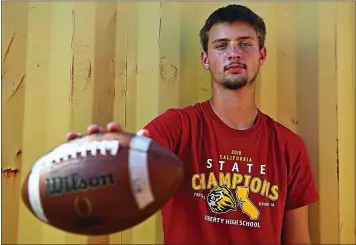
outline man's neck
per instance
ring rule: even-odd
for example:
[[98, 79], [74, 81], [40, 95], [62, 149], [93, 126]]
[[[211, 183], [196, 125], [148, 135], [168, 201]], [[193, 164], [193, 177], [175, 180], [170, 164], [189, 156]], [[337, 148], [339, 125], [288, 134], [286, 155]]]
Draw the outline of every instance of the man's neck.
[[251, 127], [255, 122], [258, 111], [257, 107], [255, 103], [255, 96], [254, 85], [250, 86], [244, 87], [236, 91], [229, 90], [225, 89], [215, 88], [213, 90], [213, 96], [209, 101], [214, 111], [219, 118], [228, 126], [235, 129], [241, 130], [245, 130]]

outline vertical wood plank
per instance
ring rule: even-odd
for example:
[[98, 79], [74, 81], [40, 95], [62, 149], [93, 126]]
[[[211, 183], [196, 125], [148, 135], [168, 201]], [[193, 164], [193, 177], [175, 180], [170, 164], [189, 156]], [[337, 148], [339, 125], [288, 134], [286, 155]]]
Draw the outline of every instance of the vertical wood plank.
[[198, 90], [203, 88], [198, 88], [198, 71], [202, 69], [201, 66], [199, 52], [201, 48], [199, 36], [199, 31], [203, 24], [200, 22], [196, 21], [196, 14], [199, 10], [200, 4], [196, 2], [182, 2], [180, 9], [180, 57], [180, 68], [181, 66], [180, 75], [180, 80], [179, 105], [182, 107], [190, 105], [196, 103], [196, 99], [198, 96]]
[[249, 3], [248, 6], [257, 14], [263, 18], [266, 24], [267, 31], [266, 40], [267, 54], [267, 58], [264, 65], [259, 69], [259, 76], [255, 83], [257, 87], [256, 91], [256, 95], [259, 107], [263, 112], [268, 114], [272, 119], [278, 120], [278, 107], [279, 101], [277, 73], [278, 74], [277, 58], [278, 52], [279, 39], [277, 39], [278, 32], [277, 31], [279, 27], [278, 25], [281, 21], [277, 12], [279, 3]]
[[136, 119], [137, 107], [137, 86], [138, 64], [138, 56], [139, 58], [138, 45], [139, 41], [138, 36], [138, 10], [139, 2], [129, 2], [123, 10], [126, 11], [127, 17], [127, 46], [125, 50], [126, 52], [126, 60], [125, 75], [126, 87], [125, 118], [124, 127], [126, 131], [134, 133], [140, 128], [137, 125]]
[[[297, 116], [297, 82], [298, 84], [297, 75], [298, 72], [297, 67], [297, 52], [298, 52], [296, 44], [298, 34], [295, 28], [291, 28], [291, 26], [296, 26], [298, 13], [296, 12], [297, 3], [288, 3], [286, 2], [277, 4], [278, 18], [277, 24], [278, 26], [276, 39], [277, 45], [277, 63], [276, 65], [278, 69], [277, 75], [278, 85], [278, 121], [285, 126], [297, 133], [298, 120]], [[271, 42], [269, 37], [266, 38]], [[269, 36], [268, 32], [267, 36]]]
[[[315, 242], [320, 243], [337, 243], [339, 240], [338, 227], [339, 219], [338, 212], [333, 212], [323, 216], [323, 214], [331, 210], [338, 210], [338, 202], [331, 200], [338, 200], [337, 159], [337, 134], [336, 99], [336, 66], [335, 51], [336, 3], [318, 3], [317, 17], [316, 22], [317, 26], [317, 66], [314, 72], [317, 76], [317, 98], [314, 98], [318, 104], [318, 111], [313, 109], [318, 117], [318, 148], [309, 150], [314, 151], [314, 154], [318, 154], [318, 162], [313, 162], [313, 165], [317, 164], [316, 170], [320, 195], [320, 202], [312, 206], [310, 214], [311, 225], [311, 229], [319, 232], [312, 232]], [[311, 79], [307, 83], [315, 83]], [[324, 17], [329, 15], [329, 19]], [[318, 233], [319, 238], [315, 237]], [[310, 59], [306, 56], [305, 59]]]
[[1, 91], [2, 95], [1, 107], [2, 113], [2, 123], [1, 127], [2, 137], [1, 151], [2, 173], [2, 194], [1, 192], [2, 206], [2, 241], [5, 244], [15, 244], [16, 240], [18, 223], [18, 209], [20, 200], [20, 177], [19, 173], [21, 166], [23, 147], [22, 143], [23, 127], [24, 105], [24, 82], [26, 67], [26, 55], [25, 57], [27, 42], [27, 31], [28, 3], [22, 2], [11, 3], [5, 1], [2, 5], [2, 23], [14, 23], [11, 25], [2, 24], [2, 55], [1, 59], [2, 69], [1, 77], [2, 83]]
[[118, 2], [116, 8], [116, 28], [115, 32], [116, 36], [115, 49], [115, 88], [114, 99], [113, 116], [114, 121], [118, 122], [122, 127], [125, 127], [126, 116], [126, 112], [127, 88], [127, 61], [128, 47], [129, 43], [128, 41], [129, 15], [129, 11], [128, 11], [130, 3], [126, 2]]
[[69, 75], [70, 80], [68, 82], [71, 87], [70, 95], [71, 117], [71, 131], [78, 132], [86, 133], [86, 130], [89, 124], [96, 123], [93, 119], [94, 115], [93, 106], [94, 108], [93, 101], [94, 90], [93, 83], [95, 70], [94, 66], [95, 58], [95, 30], [96, 22], [95, 24], [96, 4], [92, 2], [77, 2], [75, 5], [75, 9], [72, 13], [72, 23], [74, 27], [73, 29], [71, 46], [73, 54], [72, 55], [71, 72]]
[[337, 89], [338, 149], [339, 177], [339, 199], [340, 225], [339, 229], [340, 235], [340, 244], [354, 244], [356, 241], [355, 211], [356, 205], [355, 201], [356, 197], [355, 181], [356, 169], [355, 151], [356, 147], [355, 140], [356, 128], [355, 113], [356, 109], [355, 104], [355, 93], [356, 89], [355, 80], [355, 69], [356, 65], [355, 60], [355, 45], [356, 41], [355, 36], [356, 22], [355, 18], [356, 4], [352, 3], [341, 2], [337, 4], [337, 37], [336, 42], [337, 62]]
[[139, 41], [137, 46], [138, 54], [138, 68], [137, 83], [136, 117], [137, 127], [141, 128], [151, 119], [158, 114], [159, 110], [158, 106], [159, 104], [159, 72], [160, 52], [158, 43], [160, 32], [161, 6], [161, 2], [142, 2], [138, 7], [138, 22], [137, 37]]
[[[318, 75], [317, 71], [318, 67], [317, 27], [318, 7], [318, 3], [311, 2], [309, 3], [298, 3], [296, 7], [297, 15], [297, 20], [295, 28], [297, 33], [296, 40], [297, 57], [296, 58], [297, 72], [296, 76], [297, 82], [296, 92], [297, 98], [297, 119], [298, 123], [296, 132], [302, 137], [309, 151], [310, 159], [316, 174], [316, 181], [318, 188], [320, 182], [319, 165], [319, 156], [318, 152], [319, 142], [318, 119], [318, 95]], [[313, 215], [313, 220], [320, 220], [319, 211], [320, 207], [318, 203], [312, 207], [310, 211]], [[315, 239], [320, 240], [320, 229], [313, 229], [311, 236]]]
[[[47, 2], [30, 2], [28, 8], [32, 10], [28, 12], [27, 46], [25, 78], [23, 82], [25, 86], [24, 103], [23, 149], [23, 158], [20, 173], [22, 185], [33, 164], [47, 150], [46, 145], [46, 119], [47, 107], [45, 102], [47, 101], [47, 93], [49, 74], [49, 45], [51, 18], [51, 3]], [[22, 244], [42, 244], [43, 230], [46, 225], [39, 221], [25, 206], [22, 201], [19, 204], [18, 222], [17, 243]], [[64, 243], [63, 238], [56, 242]]]
[[181, 27], [180, 19], [181, 3], [177, 2], [161, 2], [160, 6], [161, 12], [158, 41], [160, 51], [159, 72], [160, 77], [159, 80], [159, 102], [158, 113], [161, 113], [170, 108], [175, 107], [179, 107], [179, 96], [181, 76], [181, 69], [180, 64], [181, 56], [180, 43]]
[[[198, 89], [196, 101], [197, 102], [203, 101], [209, 99], [211, 96], [211, 85], [212, 87], [210, 76], [210, 72], [205, 70], [202, 66], [201, 63], [198, 67], [198, 72], [197, 87]], [[200, 3], [199, 2], [198, 10], [196, 14], [195, 21], [197, 21], [197, 25], [199, 26], [196, 36], [192, 37], [192, 40], [200, 42], [199, 35], [200, 28], [205, 24], [205, 22], [212, 12], [216, 10], [216, 9], [225, 5], [224, 3], [220, 2], [205, 2], [204, 4]], [[199, 57], [200, 53], [198, 52], [201, 50], [197, 50], [193, 52], [192, 56], [195, 55], [193, 56]]]
[[117, 9], [116, 2], [97, 2], [95, 6], [96, 10], [95, 17], [95, 46], [93, 46], [95, 58], [93, 65], [93, 88], [94, 92], [93, 109], [93, 118], [94, 122], [104, 127], [109, 122], [113, 120], [113, 109], [115, 93], [115, 59], [116, 37]]

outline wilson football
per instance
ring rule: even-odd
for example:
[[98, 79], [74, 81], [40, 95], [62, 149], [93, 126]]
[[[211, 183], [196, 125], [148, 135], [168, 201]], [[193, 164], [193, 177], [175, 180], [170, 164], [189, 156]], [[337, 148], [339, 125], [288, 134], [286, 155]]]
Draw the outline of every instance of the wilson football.
[[161, 208], [179, 188], [183, 178], [183, 169], [181, 161], [174, 154], [147, 137], [124, 133], [102, 133], [93, 135], [87, 135], [62, 144], [36, 161], [22, 186], [22, 199], [29, 210], [40, 220], [52, 226], [67, 232], [85, 235], [103, 235], [118, 232], [132, 227], [147, 219]]

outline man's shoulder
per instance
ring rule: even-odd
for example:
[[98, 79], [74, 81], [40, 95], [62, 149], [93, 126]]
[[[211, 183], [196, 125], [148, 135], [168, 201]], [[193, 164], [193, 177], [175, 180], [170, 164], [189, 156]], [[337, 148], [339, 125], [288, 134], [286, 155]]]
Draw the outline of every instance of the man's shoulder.
[[193, 118], [198, 118], [201, 108], [201, 103], [197, 103], [195, 104], [179, 108], [171, 108], [167, 109], [158, 115], [145, 125], [144, 129], [148, 130], [150, 138], [151, 138], [171, 151], [176, 152], [182, 140], [189, 137], [183, 137], [189, 135], [189, 129], [192, 123], [196, 125], [196, 120]]
[[172, 107], [167, 109], [159, 115], [162, 115], [174, 117], [178, 117], [178, 116], [182, 119], [186, 117], [190, 117], [202, 113], [204, 109], [204, 103], [207, 103], [205, 102], [197, 102], [197, 103], [181, 107]]
[[295, 151], [304, 151], [306, 148], [305, 143], [303, 139], [300, 135], [289, 128], [285, 125], [272, 118], [268, 115], [264, 114], [265, 119], [268, 130], [272, 130], [272, 134], [277, 137], [279, 142], [284, 145], [287, 149]]
[[181, 129], [185, 125], [196, 121], [195, 119], [199, 117], [204, 109], [203, 108], [203, 102], [197, 103], [182, 107], [171, 107], [167, 109], [160, 113], [151, 120], [144, 128], [148, 129], [153, 127], [157, 128], [161, 128], [163, 126], [167, 128]]

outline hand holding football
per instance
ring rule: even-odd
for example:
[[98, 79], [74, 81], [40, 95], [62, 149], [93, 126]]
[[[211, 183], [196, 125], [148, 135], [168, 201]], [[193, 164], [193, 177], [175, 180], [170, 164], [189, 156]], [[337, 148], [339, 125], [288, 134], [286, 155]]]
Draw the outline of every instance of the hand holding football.
[[118, 232], [132, 227], [142, 222], [159, 210], [178, 189], [183, 179], [183, 172], [182, 163], [174, 154], [147, 137], [120, 132], [106, 132], [86, 135], [64, 143], [42, 157], [34, 165], [23, 185], [22, 198], [27, 207], [36, 217], [52, 226], [68, 232], [86, 235], [100, 235]]

